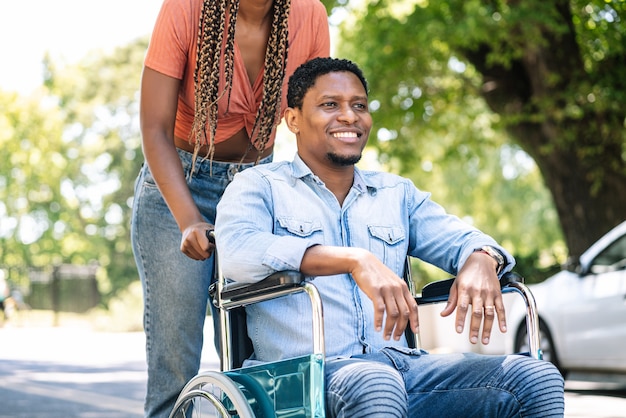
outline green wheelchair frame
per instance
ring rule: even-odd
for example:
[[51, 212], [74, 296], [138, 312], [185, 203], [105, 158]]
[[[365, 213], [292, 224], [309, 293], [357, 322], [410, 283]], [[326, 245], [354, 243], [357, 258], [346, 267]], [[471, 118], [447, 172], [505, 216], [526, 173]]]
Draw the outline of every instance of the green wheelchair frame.
[[[321, 418], [325, 416], [324, 399], [324, 349], [323, 308], [321, 298], [313, 283], [306, 280], [303, 274], [297, 271], [285, 271], [277, 272], [254, 284], [227, 284], [215, 254], [215, 269], [218, 279], [212, 291], [214, 305], [219, 308], [220, 322], [221, 372], [213, 371], [202, 372], [190, 380], [182, 390], [171, 413], [169, 418], [194, 417], [287, 418]], [[301, 357], [249, 367], [241, 367], [244, 360], [252, 354], [252, 344], [247, 335], [245, 321], [245, 306], [299, 292], [306, 292], [312, 305], [313, 323], [313, 345], [312, 354]], [[530, 351], [526, 354], [538, 359], [542, 358], [539, 342], [539, 328], [536, 304], [531, 292], [523, 283], [523, 278], [515, 273], [506, 273], [501, 280], [502, 293], [515, 292], [522, 296], [527, 306], [526, 319]], [[423, 287], [421, 295], [416, 294], [410, 272], [410, 261], [407, 256], [405, 271], [405, 280], [419, 305], [443, 302], [447, 300], [454, 278], [431, 283]], [[409, 346], [419, 348], [419, 336], [407, 328], [406, 335]], [[212, 412], [204, 411], [208, 407]]]

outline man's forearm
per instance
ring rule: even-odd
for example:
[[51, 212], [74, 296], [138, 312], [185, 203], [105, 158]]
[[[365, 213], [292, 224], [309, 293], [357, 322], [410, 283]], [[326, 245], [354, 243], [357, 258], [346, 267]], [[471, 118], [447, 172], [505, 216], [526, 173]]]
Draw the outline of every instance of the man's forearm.
[[369, 252], [361, 248], [315, 245], [307, 249], [302, 259], [300, 271], [308, 276], [325, 276], [338, 274], [351, 273], [361, 261], [364, 257], [373, 256]]

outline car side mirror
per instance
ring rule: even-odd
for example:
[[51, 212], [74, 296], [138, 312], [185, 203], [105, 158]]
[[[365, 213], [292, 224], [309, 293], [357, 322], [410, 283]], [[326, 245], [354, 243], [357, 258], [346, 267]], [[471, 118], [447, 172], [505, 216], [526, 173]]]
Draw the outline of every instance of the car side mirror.
[[579, 258], [570, 256], [563, 265], [562, 268], [567, 271], [578, 274], [582, 273], [581, 272], [581, 267]]

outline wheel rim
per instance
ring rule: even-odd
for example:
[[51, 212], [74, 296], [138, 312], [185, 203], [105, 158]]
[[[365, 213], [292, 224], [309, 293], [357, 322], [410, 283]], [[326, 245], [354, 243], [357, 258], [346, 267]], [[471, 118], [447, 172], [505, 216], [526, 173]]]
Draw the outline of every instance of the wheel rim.
[[223, 373], [215, 372], [205, 372], [191, 379], [183, 389], [176, 402], [169, 418], [185, 418], [220, 417], [227, 418], [235, 415], [241, 418], [254, 418], [254, 414], [251, 409], [247, 399], [236, 383]]
[[223, 403], [221, 398], [210, 392], [200, 389], [194, 389], [181, 396], [177, 402], [177, 406], [172, 413], [171, 417], [180, 418], [196, 418], [217, 416], [222, 418], [226, 418], [230, 417], [230, 413]]

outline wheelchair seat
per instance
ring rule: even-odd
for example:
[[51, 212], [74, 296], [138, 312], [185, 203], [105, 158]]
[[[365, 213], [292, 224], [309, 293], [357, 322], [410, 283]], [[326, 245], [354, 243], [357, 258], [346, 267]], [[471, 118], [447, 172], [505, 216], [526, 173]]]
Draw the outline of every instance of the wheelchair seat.
[[[202, 372], [189, 381], [181, 392], [169, 418], [211, 416], [251, 418], [272, 417], [281, 418], [285, 417], [320, 418], [325, 417], [324, 402], [324, 338], [322, 301], [313, 283], [307, 281], [302, 273], [295, 271], [276, 272], [259, 282], [251, 284], [228, 284], [220, 270], [217, 253], [214, 258], [217, 281], [211, 289], [212, 302], [219, 308], [220, 322], [221, 372], [213, 371]], [[313, 308], [313, 341], [312, 354], [290, 359], [242, 368], [243, 362], [253, 354], [253, 345], [247, 334], [245, 306], [297, 292], [306, 292]], [[520, 276], [514, 273], [506, 273], [501, 280], [502, 293], [515, 292], [522, 296], [527, 306], [526, 324], [529, 338], [530, 356], [540, 359], [538, 319], [535, 300]], [[422, 305], [447, 301], [454, 278], [431, 283], [423, 287], [421, 294], [416, 294], [410, 274], [410, 261], [408, 257], [405, 268], [405, 279], [418, 304]], [[410, 347], [419, 348], [419, 337], [407, 327], [406, 336]]]

